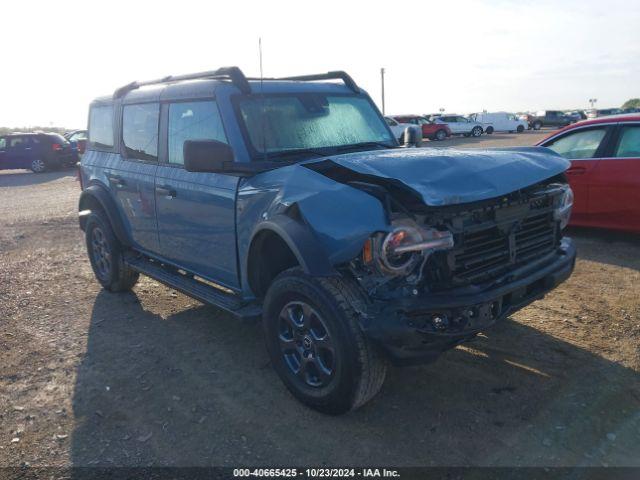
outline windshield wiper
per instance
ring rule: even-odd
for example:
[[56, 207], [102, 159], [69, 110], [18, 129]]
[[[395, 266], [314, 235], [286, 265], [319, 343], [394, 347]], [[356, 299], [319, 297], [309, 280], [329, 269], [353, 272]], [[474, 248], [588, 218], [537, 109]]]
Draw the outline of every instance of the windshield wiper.
[[355, 150], [365, 148], [376, 147], [380, 147], [385, 149], [389, 149], [397, 147], [395, 145], [391, 145], [383, 142], [372, 141], [370, 142], [362, 142], [353, 144], [345, 145], [340, 146], [336, 147], [336, 151], [342, 151]]
[[304, 148], [298, 149], [285, 150], [277, 152], [268, 153], [266, 158], [285, 158], [293, 156], [308, 156], [306, 155], [321, 157], [327, 156], [328, 154], [327, 150], [321, 150], [309, 148]]

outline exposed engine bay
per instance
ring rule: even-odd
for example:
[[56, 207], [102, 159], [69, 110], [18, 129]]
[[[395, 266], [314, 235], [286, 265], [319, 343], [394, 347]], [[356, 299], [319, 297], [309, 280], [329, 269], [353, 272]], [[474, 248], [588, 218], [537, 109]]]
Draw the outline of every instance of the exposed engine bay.
[[[493, 285], [510, 272], [552, 254], [560, 243], [562, 229], [566, 225], [572, 202], [571, 190], [560, 176], [500, 198], [467, 204], [439, 207], [411, 205], [406, 209], [398, 202], [386, 201], [390, 223], [393, 228], [390, 232], [378, 232], [365, 243], [361, 256], [349, 263], [348, 268], [372, 298], [387, 298], [416, 295], [467, 286]], [[380, 193], [381, 186], [372, 187], [357, 183], [356, 188], [373, 189]]]

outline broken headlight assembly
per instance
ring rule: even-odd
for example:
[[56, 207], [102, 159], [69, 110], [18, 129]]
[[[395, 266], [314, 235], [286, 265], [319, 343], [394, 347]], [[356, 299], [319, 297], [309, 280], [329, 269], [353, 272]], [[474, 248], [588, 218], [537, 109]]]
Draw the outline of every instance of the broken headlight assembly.
[[417, 264], [423, 262], [432, 252], [452, 248], [454, 244], [453, 235], [448, 231], [443, 231], [432, 228], [424, 228], [419, 226], [411, 220], [406, 219], [392, 222], [393, 229], [389, 232], [375, 234], [365, 244], [363, 251], [363, 259], [365, 264], [372, 265], [383, 275], [404, 276], [409, 274], [413, 271]]
[[560, 222], [560, 228], [563, 229], [568, 225], [571, 213], [574, 200], [574, 195], [572, 190], [570, 186], [567, 184], [563, 186], [563, 191], [560, 197], [559, 202], [554, 211], [554, 219]]

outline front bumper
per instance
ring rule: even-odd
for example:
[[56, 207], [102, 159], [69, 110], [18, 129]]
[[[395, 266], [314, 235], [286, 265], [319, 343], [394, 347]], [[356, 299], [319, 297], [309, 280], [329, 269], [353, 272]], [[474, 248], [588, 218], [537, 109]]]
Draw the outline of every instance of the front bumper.
[[395, 364], [424, 363], [435, 359], [440, 353], [476, 336], [480, 331], [485, 330], [523, 307], [540, 298], [568, 278], [574, 269], [576, 254], [575, 246], [569, 238], [564, 238], [558, 248], [552, 253], [536, 261], [510, 272], [486, 285], [462, 287], [443, 292], [419, 294], [409, 298], [389, 300], [374, 300], [363, 316], [362, 325], [365, 334], [384, 349]]

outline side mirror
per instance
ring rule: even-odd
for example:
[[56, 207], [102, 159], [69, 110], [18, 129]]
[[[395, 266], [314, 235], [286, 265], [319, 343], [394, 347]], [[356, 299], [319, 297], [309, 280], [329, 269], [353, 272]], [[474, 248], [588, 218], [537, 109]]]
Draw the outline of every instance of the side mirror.
[[192, 172], [227, 173], [231, 170], [232, 165], [229, 164], [234, 161], [234, 157], [232, 149], [228, 144], [214, 140], [186, 140], [183, 146], [184, 166], [187, 171]]
[[421, 146], [422, 142], [422, 135], [420, 129], [416, 128], [407, 127], [404, 131], [402, 137], [402, 142], [401, 142], [404, 147], [417, 147]]

